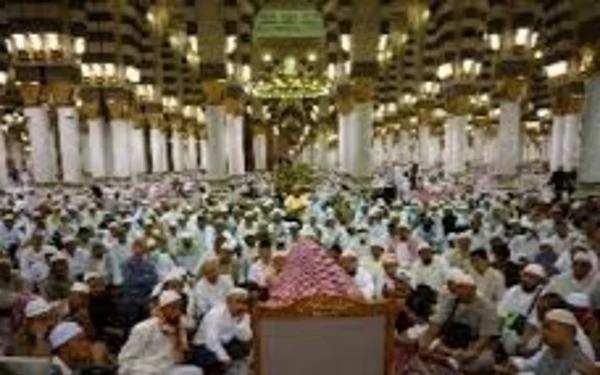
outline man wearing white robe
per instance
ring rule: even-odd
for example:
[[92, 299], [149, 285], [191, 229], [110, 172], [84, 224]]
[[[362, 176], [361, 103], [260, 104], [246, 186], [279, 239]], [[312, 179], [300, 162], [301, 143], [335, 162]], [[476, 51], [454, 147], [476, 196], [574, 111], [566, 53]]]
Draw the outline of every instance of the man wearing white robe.
[[363, 267], [358, 265], [358, 256], [353, 250], [345, 250], [340, 257], [340, 262], [345, 271], [352, 277], [356, 285], [366, 299], [371, 301], [375, 296], [375, 283], [371, 274]]
[[220, 275], [219, 270], [219, 259], [213, 255], [204, 260], [201, 269], [201, 278], [193, 288], [191, 301], [188, 305], [188, 313], [187, 315], [198, 321], [213, 307], [225, 301], [226, 296], [233, 287], [232, 279], [224, 275]]
[[[563, 299], [573, 293], [582, 293], [590, 295], [597, 293], [600, 285], [597, 275], [593, 267], [592, 254], [587, 252], [577, 252], [574, 256], [571, 270], [555, 276], [550, 282], [545, 293], [558, 293]], [[598, 306], [593, 307], [598, 308]]]
[[438, 292], [444, 289], [448, 278], [448, 266], [445, 261], [441, 256], [434, 254], [431, 245], [423, 241], [418, 248], [418, 254], [419, 258], [413, 265], [410, 271], [411, 281], [412, 286], [425, 285]]

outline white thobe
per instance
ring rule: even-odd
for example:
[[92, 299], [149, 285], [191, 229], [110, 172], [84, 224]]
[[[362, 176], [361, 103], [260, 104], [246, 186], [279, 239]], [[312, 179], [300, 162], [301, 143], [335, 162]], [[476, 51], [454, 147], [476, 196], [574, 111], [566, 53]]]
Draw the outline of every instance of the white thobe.
[[174, 350], [172, 340], [167, 336], [163, 332], [162, 322], [157, 318], [150, 318], [136, 325], [132, 330], [128, 340], [121, 350], [118, 357], [119, 369], [119, 375], [162, 375], [167, 373], [175, 364]]
[[375, 296], [375, 283], [373, 278], [369, 272], [365, 268], [358, 266], [356, 273], [353, 278], [357, 287], [362, 293], [365, 298], [369, 300], [373, 299]]
[[413, 265], [410, 272], [412, 286], [415, 287], [419, 285], [426, 285], [436, 291], [441, 291], [447, 284], [448, 266], [443, 258], [434, 255], [431, 264], [427, 265], [424, 264], [421, 259], [417, 260]]
[[205, 314], [213, 307], [225, 301], [227, 294], [234, 287], [230, 277], [227, 277], [220, 275], [216, 283], [212, 284], [202, 277], [196, 284], [192, 292], [192, 300], [188, 305], [188, 316], [192, 317], [196, 319]]
[[215, 354], [219, 361], [228, 363], [231, 359], [227, 353], [223, 345], [234, 339], [237, 339], [243, 342], [249, 342], [252, 338], [252, 333], [250, 325], [250, 318], [247, 313], [241, 317], [236, 317], [232, 316], [227, 305], [224, 303], [214, 307], [207, 313], [193, 339], [193, 345], [204, 345], [209, 350]]
[[263, 288], [267, 286], [267, 275], [268, 265], [261, 260], [256, 260], [250, 267], [248, 273], [248, 281], [256, 283], [258, 286]]

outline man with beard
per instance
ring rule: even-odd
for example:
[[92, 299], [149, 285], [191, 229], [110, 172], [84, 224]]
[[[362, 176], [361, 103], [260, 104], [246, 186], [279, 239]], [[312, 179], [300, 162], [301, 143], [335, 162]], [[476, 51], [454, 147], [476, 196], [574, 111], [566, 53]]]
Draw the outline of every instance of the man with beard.
[[414, 263], [410, 273], [413, 287], [417, 287], [419, 285], [425, 285], [438, 292], [442, 291], [447, 281], [448, 267], [443, 258], [433, 253], [432, 248], [428, 243], [422, 243], [419, 247], [418, 255], [419, 259]]
[[546, 280], [546, 272], [542, 266], [535, 264], [529, 264], [523, 271], [521, 277], [521, 283], [509, 289], [502, 299], [498, 307], [498, 314], [502, 322], [502, 341], [505, 351], [509, 354], [514, 354], [516, 351], [516, 346], [523, 333], [526, 323], [530, 316], [533, 312]]
[[187, 341], [185, 331], [181, 324], [182, 311], [181, 296], [176, 291], [169, 290], [161, 293], [158, 302], [158, 306], [153, 316], [137, 324], [132, 330], [128, 340], [122, 349], [118, 357], [119, 367], [119, 374], [124, 375], [144, 374], [149, 375], [164, 375], [184, 360], [184, 355], [187, 350]]
[[96, 338], [107, 343], [108, 347], [114, 352], [120, 347], [123, 342], [124, 336], [120, 311], [110, 290], [106, 289], [105, 282], [99, 273], [89, 272], [84, 275], [84, 280], [89, 288], [89, 314], [91, 322], [96, 333]]
[[72, 282], [70, 277], [68, 260], [64, 254], [55, 254], [50, 261], [50, 272], [48, 277], [44, 286], [44, 294], [47, 300], [50, 301], [65, 300], [69, 295]]
[[342, 267], [346, 272], [354, 281], [359, 290], [361, 291], [365, 299], [370, 300], [375, 297], [375, 285], [374, 280], [370, 273], [366, 269], [361, 266], [359, 266], [357, 254], [351, 250], [345, 250], [340, 257], [340, 263]]

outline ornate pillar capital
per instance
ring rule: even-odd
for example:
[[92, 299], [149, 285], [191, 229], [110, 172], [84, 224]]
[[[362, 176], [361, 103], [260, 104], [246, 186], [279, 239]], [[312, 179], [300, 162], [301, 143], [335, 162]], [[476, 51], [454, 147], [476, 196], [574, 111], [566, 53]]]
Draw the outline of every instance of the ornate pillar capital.
[[32, 107], [39, 106], [43, 104], [45, 100], [44, 92], [44, 88], [38, 83], [30, 82], [24, 82], [19, 86], [19, 90], [24, 102], [25, 107]]
[[75, 87], [72, 83], [64, 82], [59, 83], [53, 83], [48, 86], [49, 93], [50, 97], [50, 101], [55, 105], [63, 107], [68, 107], [74, 105], [75, 93]]
[[471, 109], [471, 102], [467, 96], [460, 95], [456, 95], [448, 98], [446, 102], [446, 108], [449, 113], [456, 116], [463, 116], [468, 115]]
[[81, 111], [82, 117], [89, 120], [92, 119], [96, 119], [101, 117], [100, 103], [96, 100], [88, 100], [90, 101], [85, 101], [82, 106]]
[[111, 119], [128, 119], [131, 114], [131, 104], [126, 100], [114, 99], [110, 99], [106, 102]]
[[582, 113], [585, 101], [583, 95], [578, 95], [574, 93], [562, 93], [557, 95], [554, 99], [553, 106], [553, 112], [557, 115], [561, 115], [578, 114]]
[[375, 87], [373, 79], [366, 77], [355, 78], [352, 87], [352, 92], [354, 100], [358, 103], [365, 103], [371, 101], [374, 95]]
[[336, 105], [339, 113], [343, 115], [348, 115], [352, 110], [354, 104], [353, 93], [353, 89], [351, 83], [344, 83], [337, 86], [336, 91]]
[[206, 104], [212, 106], [217, 106], [222, 105], [225, 98], [225, 93], [226, 83], [221, 80], [210, 80], [202, 83], [202, 89], [206, 98]]
[[497, 81], [496, 86], [496, 96], [502, 100], [513, 102], [518, 102], [526, 95], [527, 87], [527, 83], [525, 79], [519, 78], [514, 78], [503, 78]]

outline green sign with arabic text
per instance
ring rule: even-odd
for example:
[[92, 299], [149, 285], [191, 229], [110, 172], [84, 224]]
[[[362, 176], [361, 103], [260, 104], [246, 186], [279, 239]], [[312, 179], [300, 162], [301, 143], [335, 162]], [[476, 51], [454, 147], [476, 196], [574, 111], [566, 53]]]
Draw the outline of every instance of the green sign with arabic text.
[[322, 15], [316, 10], [286, 10], [264, 9], [260, 11], [255, 19], [253, 29], [253, 38], [257, 39], [264, 38], [321, 38], [325, 36], [325, 29]]

